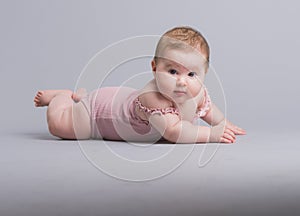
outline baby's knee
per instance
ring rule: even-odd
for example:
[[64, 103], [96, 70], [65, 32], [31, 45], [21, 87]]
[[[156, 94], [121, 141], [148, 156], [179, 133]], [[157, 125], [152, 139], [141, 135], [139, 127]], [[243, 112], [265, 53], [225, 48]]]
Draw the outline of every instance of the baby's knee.
[[48, 121], [48, 129], [50, 133], [54, 136], [62, 138], [64, 138], [60, 136], [61, 134], [60, 129], [61, 131], [61, 128], [57, 122], [53, 121]]
[[67, 116], [63, 115], [59, 118], [53, 118], [49, 119], [48, 124], [48, 128], [50, 133], [55, 136], [64, 139], [76, 139], [72, 122], [69, 121], [71, 120], [65, 117]]

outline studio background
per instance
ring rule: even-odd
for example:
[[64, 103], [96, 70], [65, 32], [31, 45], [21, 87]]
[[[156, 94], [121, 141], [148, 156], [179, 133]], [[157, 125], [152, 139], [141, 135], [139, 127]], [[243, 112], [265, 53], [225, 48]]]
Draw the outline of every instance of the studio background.
[[298, 10], [300, 6], [296, 1], [208, 1], [188, 1], [184, 2], [164, 1], [151, 1], [147, 2], [133, 1], [29, 1], [1, 1], [1, 52], [1, 86], [2, 98], [1, 131], [28, 131], [45, 129], [45, 121], [44, 110], [34, 110], [32, 99], [37, 90], [42, 89], [69, 88], [73, 90], [80, 73], [89, 60], [98, 52], [111, 44], [130, 37], [145, 35], [160, 35], [168, 29], [180, 25], [188, 25], [196, 28], [207, 38], [211, 49], [211, 62], [221, 80], [226, 97], [228, 115], [231, 120], [249, 130], [266, 131], [295, 131], [299, 129], [296, 113], [299, 109], [299, 101], [297, 96], [299, 76], [298, 51], [300, 47], [299, 41], [300, 31], [296, 24], [300, 17]]
[[[253, 145], [259, 143], [259, 135], [264, 135], [264, 147], [272, 149], [273, 141], [279, 139], [283, 141], [278, 148], [278, 157], [287, 162], [299, 150], [285, 147], [298, 143], [298, 139], [286, 140], [281, 137], [295, 137], [300, 130], [298, 113], [300, 108], [299, 96], [300, 88], [299, 82], [300, 18], [300, 2], [291, 0], [283, 1], [264, 0], [240, 1], [236, 0], [222, 1], [213, 0], [209, 1], [146, 1], [130, 0], [126, 1], [66, 0], [0, 0], [0, 69], [1, 73], [0, 88], [2, 94], [0, 118], [1, 147], [3, 175], [0, 179], [5, 187], [1, 200], [5, 200], [2, 209], [8, 216], [19, 212], [11, 206], [15, 203], [23, 203], [23, 199], [7, 198], [23, 189], [27, 187], [15, 179], [26, 175], [29, 183], [32, 170], [23, 175], [19, 164], [30, 159], [25, 160], [25, 154], [42, 154], [33, 147], [24, 147], [25, 151], [14, 145], [14, 138], [18, 139], [17, 143], [22, 143], [22, 139], [35, 139], [42, 136], [52, 139], [48, 132], [46, 121], [45, 109], [35, 109], [32, 99], [38, 89], [59, 89], [63, 88], [74, 89], [77, 79], [87, 63], [96, 53], [115, 42], [131, 37], [145, 35], [160, 35], [170, 28], [181, 25], [191, 26], [199, 30], [207, 39], [211, 50], [211, 62], [222, 83], [226, 97], [228, 119], [246, 129]], [[293, 170], [295, 180], [300, 178], [296, 173], [299, 163], [296, 159]], [[281, 148], [285, 150], [287, 158], [279, 153]], [[17, 187], [7, 182], [19, 182]], [[11, 178], [3, 174], [13, 173]], [[33, 194], [33, 201], [39, 195]], [[298, 184], [293, 181], [292, 188]], [[294, 196], [299, 199], [299, 192]], [[196, 206], [189, 206], [191, 210]], [[109, 177], [105, 177], [108, 183]]]

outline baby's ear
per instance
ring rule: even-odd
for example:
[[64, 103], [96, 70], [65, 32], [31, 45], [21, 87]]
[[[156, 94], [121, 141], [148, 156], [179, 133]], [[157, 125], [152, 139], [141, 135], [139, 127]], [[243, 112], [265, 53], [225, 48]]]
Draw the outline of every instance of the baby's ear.
[[151, 63], [152, 71], [155, 72], [156, 72], [156, 63], [154, 59], [151, 61]]

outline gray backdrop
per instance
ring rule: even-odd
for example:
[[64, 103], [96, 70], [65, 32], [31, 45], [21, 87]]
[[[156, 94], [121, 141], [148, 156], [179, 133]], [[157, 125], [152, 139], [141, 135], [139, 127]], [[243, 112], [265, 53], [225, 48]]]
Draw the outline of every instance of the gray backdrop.
[[211, 47], [211, 57], [212, 63], [222, 82], [227, 100], [228, 114], [233, 121], [249, 130], [269, 131], [296, 130], [300, 128], [295, 114], [300, 107], [296, 95], [300, 88], [298, 84], [299, 76], [298, 52], [300, 31], [297, 25], [299, 5], [294, 1], [225, 1], [189, 1], [185, 2], [163, 1], [153, 1], [149, 2], [131, 1], [122, 2], [112, 1], [2, 1], [1, 6], [1, 89], [3, 93], [3, 103], [1, 115], [1, 130], [7, 131], [24, 130], [31, 131], [44, 127], [44, 111], [33, 109], [32, 99], [37, 89], [58, 88], [74, 88], [77, 79], [81, 71], [90, 59], [99, 51], [113, 43], [126, 38], [143, 35], [160, 35], [169, 28], [179, 25], [190, 25], [201, 31], [206, 37]]
[[[102, 215], [132, 214], [186, 214], [195, 215], [202, 213], [213, 215], [220, 213], [232, 213], [231, 209], [240, 206], [236, 211], [245, 214], [262, 214], [295, 211], [299, 210], [296, 203], [300, 200], [299, 181], [298, 139], [296, 133], [300, 130], [298, 113], [300, 106], [298, 94], [300, 90], [299, 82], [300, 18], [300, 4], [295, 0], [281, 1], [267, 0], [237, 1], [187, 1], [91, 1], [43, 0], [11, 1], [0, 0], [0, 55], [1, 87], [2, 97], [0, 119], [1, 147], [0, 170], [0, 215], [7, 215], [80, 215], [86, 213], [90, 215]], [[81, 154], [77, 145], [72, 142], [61, 142], [48, 134], [44, 109], [35, 109], [33, 105], [34, 94], [38, 89], [74, 88], [81, 71], [90, 59], [99, 51], [113, 43], [129, 37], [144, 35], [159, 35], [168, 29], [179, 25], [188, 25], [196, 28], [204, 34], [211, 46], [211, 62], [221, 81], [226, 95], [227, 112], [229, 119], [247, 130], [249, 135], [238, 139], [236, 146], [222, 154], [218, 152], [219, 157], [204, 174], [211, 174], [211, 178], [195, 176], [191, 174], [198, 171], [182, 168], [170, 177], [152, 183], [134, 184], [121, 182], [94, 170]], [[231, 175], [237, 175], [239, 191], [232, 185], [231, 189], [226, 188], [230, 183], [218, 182], [217, 174], [227, 169], [222, 166], [227, 153], [231, 167], [227, 170], [233, 171]], [[260, 187], [254, 189], [262, 192], [257, 199], [243, 182], [252, 178]], [[200, 182], [205, 185], [205, 196], [188, 195], [196, 191], [200, 194], [204, 189], [197, 185]], [[285, 202], [271, 199], [283, 195]], [[182, 195], [188, 201], [182, 204], [180, 198], [174, 198]], [[210, 187], [208, 182], [215, 182], [219, 188]], [[250, 198], [240, 203], [245, 194]], [[275, 171], [269, 175], [262, 174], [271, 170]], [[268, 188], [269, 193], [263, 193], [264, 188]], [[105, 185], [109, 190], [102, 189], [101, 185]], [[231, 204], [226, 197], [235, 194], [231, 196]], [[255, 180], [253, 176], [264, 176]], [[254, 168], [262, 167], [257, 173]], [[162, 188], [166, 188], [165, 193], [161, 194]], [[150, 69], [150, 63], [144, 67]], [[132, 200], [128, 204], [123, 200]], [[90, 197], [86, 202], [81, 200]]]

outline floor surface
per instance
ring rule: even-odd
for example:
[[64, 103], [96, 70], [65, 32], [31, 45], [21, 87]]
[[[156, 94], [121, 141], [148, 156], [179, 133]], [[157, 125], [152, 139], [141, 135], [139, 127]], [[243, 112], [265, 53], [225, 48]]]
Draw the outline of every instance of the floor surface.
[[[237, 143], [232, 145], [182, 145], [160, 144], [149, 145], [145, 144], [130, 144], [122, 142], [100, 141], [61, 141], [44, 132], [28, 133], [7, 133], [1, 137], [0, 168], [0, 183], [1, 187], [0, 198], [0, 215], [6, 216], [27, 215], [33, 216], [68, 215], [184, 215], [298, 215], [300, 211], [300, 160], [299, 156], [300, 148], [298, 138], [295, 133], [287, 133], [283, 134], [248, 131], [248, 135], [238, 138]], [[107, 149], [119, 156], [122, 160], [116, 160], [109, 156]], [[169, 156], [169, 160], [161, 160]]]

